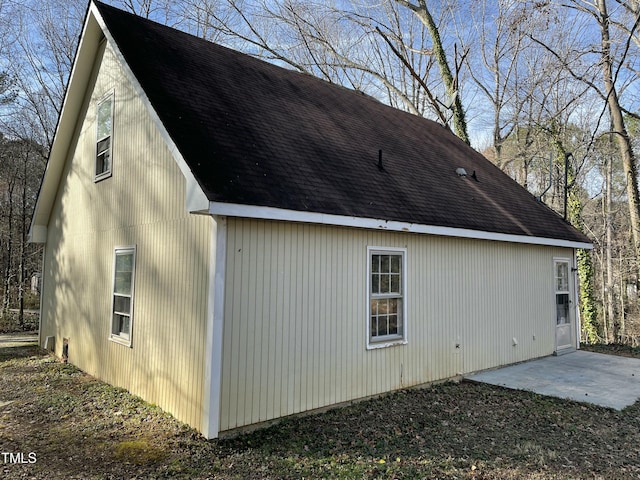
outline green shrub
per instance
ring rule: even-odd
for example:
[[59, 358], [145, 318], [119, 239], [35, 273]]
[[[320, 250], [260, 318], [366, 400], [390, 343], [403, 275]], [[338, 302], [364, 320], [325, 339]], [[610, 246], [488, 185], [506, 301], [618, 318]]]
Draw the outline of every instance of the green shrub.
[[22, 325], [19, 320], [19, 312], [11, 311], [7, 314], [0, 314], [0, 333], [11, 333], [24, 332], [37, 331], [39, 327], [39, 313], [24, 313]]

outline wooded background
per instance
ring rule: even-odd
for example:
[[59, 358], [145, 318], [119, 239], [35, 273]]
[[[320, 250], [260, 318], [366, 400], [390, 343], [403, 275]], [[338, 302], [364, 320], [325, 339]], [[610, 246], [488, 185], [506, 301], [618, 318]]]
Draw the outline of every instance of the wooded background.
[[[371, 0], [114, 0], [107, 3], [288, 68], [295, 69], [362, 92], [392, 106], [442, 123], [593, 239], [594, 250], [578, 252], [582, 341], [640, 344], [640, 310], [638, 306], [638, 270], [640, 266], [640, 205], [636, 157], [640, 127], [640, 0]], [[87, 8], [86, 0], [0, 1], [0, 257], [2, 318], [13, 316], [23, 324], [22, 308], [37, 306], [37, 297], [31, 293], [32, 275], [41, 269], [41, 247], [27, 243], [28, 226], [51, 144]]]

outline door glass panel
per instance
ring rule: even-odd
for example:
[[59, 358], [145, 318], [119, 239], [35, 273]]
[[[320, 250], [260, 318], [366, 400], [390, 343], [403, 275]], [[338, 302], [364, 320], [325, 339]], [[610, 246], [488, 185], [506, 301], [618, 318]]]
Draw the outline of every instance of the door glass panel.
[[556, 294], [556, 305], [557, 325], [561, 325], [570, 323], [569, 318], [569, 294]]
[[568, 269], [568, 263], [562, 262], [557, 262], [556, 265], [556, 291], [566, 292], [569, 290], [568, 285], [569, 274]]

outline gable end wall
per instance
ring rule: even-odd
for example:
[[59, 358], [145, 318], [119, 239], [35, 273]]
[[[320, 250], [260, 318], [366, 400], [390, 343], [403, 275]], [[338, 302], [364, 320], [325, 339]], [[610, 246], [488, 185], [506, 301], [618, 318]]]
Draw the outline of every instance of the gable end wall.
[[[185, 180], [141, 102], [137, 97], [109, 47], [103, 44], [97, 59], [49, 222], [44, 264], [41, 338], [56, 336], [56, 354], [61, 356], [63, 338], [69, 338], [69, 361], [88, 373], [117, 386], [123, 387], [170, 412], [179, 419], [199, 428], [202, 421], [202, 409], [206, 321], [211, 218], [187, 213], [185, 206]], [[132, 349], [110, 341], [113, 256], [115, 246], [137, 246]], [[94, 183], [95, 136], [95, 105], [109, 92], [114, 92], [115, 102], [113, 141], [113, 176]]]

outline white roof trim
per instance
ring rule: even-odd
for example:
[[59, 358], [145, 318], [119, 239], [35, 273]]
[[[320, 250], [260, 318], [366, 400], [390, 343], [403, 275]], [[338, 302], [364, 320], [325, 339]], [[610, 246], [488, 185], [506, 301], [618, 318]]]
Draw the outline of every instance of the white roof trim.
[[[78, 45], [55, 132], [53, 142], [36, 202], [32, 219], [29, 235], [29, 241], [36, 243], [44, 243], [46, 239], [46, 228], [58, 189], [60, 179], [67, 159], [70, 142], [75, 132], [78, 112], [82, 108], [87, 81], [93, 70], [95, 54], [99, 47], [100, 39], [100, 33], [98, 27], [89, 14], [87, 14]], [[75, 92], [82, 90], [79, 94]]]
[[223, 216], [287, 221], [351, 227], [402, 232], [484, 240], [572, 248], [592, 249], [593, 245], [588, 243], [549, 238], [488, 232], [468, 229], [426, 225], [378, 219], [345, 216], [312, 212], [305, 212], [268, 207], [216, 202], [209, 202], [209, 214]]

